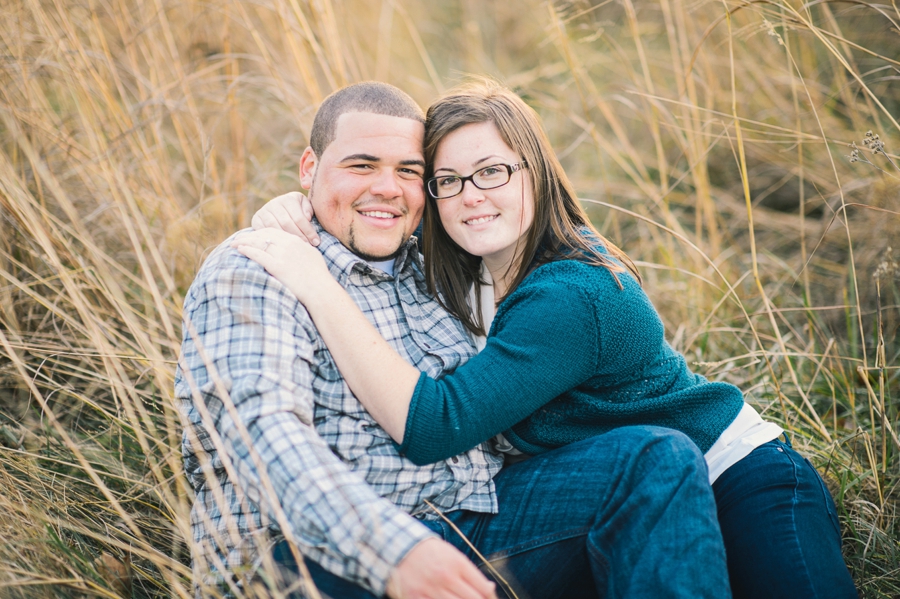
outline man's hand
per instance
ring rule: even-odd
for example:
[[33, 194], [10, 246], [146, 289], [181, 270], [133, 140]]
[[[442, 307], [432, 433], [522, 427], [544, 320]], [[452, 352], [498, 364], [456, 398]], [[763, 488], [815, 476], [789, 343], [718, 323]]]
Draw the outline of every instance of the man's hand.
[[273, 199], [268, 202], [252, 216], [251, 225], [256, 231], [265, 228], [277, 228], [299, 237], [316, 247], [319, 243], [319, 238], [311, 222], [313, 215], [313, 208], [308, 198], [300, 192], [289, 192]]
[[419, 543], [407, 554], [394, 571], [388, 582], [387, 595], [393, 599], [496, 599], [494, 584], [487, 579], [472, 562], [453, 546], [441, 540], [432, 538]]

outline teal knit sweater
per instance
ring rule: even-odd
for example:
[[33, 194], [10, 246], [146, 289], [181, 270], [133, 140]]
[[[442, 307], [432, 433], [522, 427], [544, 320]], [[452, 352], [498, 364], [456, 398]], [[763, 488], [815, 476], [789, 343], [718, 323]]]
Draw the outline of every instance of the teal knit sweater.
[[664, 340], [664, 326], [645, 292], [629, 273], [617, 273], [623, 290], [607, 268], [573, 260], [565, 260], [542, 265], [531, 273], [499, 306], [484, 349], [452, 374], [436, 381], [422, 373], [411, 401], [401, 452], [418, 464], [432, 463], [461, 453], [502, 431], [515, 447], [528, 455], [540, 453], [627, 425], [655, 425], [683, 431], [705, 453], [737, 415], [744, 402], [739, 389], [727, 383], [711, 382], [689, 370], [684, 359]]

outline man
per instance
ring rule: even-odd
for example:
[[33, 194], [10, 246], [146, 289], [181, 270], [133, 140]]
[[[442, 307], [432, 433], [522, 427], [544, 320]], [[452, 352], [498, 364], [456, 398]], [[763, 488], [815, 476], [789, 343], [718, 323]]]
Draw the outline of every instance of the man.
[[[494, 598], [494, 586], [473, 563], [483, 563], [453, 527], [457, 527], [509, 580], [519, 597], [641, 596], [728, 597], [723, 551], [702, 455], [682, 434], [645, 427], [620, 430], [537, 457], [500, 472], [502, 460], [485, 444], [444, 462], [419, 467], [399, 455], [389, 436], [365, 412], [340, 375], [306, 311], [282, 285], [225, 243], [205, 262], [185, 300], [184, 342], [175, 385], [187, 419], [183, 448], [186, 470], [197, 495], [192, 513], [194, 567], [200, 583], [210, 581], [237, 595], [255, 585], [276, 586], [285, 568], [302, 581], [307, 569], [321, 591], [332, 598]], [[300, 175], [318, 219], [319, 247], [331, 271], [386, 338], [411, 363], [435, 378], [456, 368], [474, 353], [464, 329], [426, 293], [415, 242], [410, 239], [424, 208], [422, 143], [424, 118], [418, 106], [402, 92], [386, 84], [368, 83], [343, 88], [324, 101], [315, 118], [309, 146], [301, 158]]]

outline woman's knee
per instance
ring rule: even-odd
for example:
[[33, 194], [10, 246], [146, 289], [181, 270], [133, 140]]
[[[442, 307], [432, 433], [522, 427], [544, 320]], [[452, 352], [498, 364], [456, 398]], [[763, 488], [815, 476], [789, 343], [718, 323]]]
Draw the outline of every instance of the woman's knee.
[[679, 431], [662, 427], [649, 426], [640, 426], [624, 427], [620, 430], [625, 438], [639, 447], [642, 453], [663, 459], [673, 458], [679, 462], [691, 462], [704, 463], [704, 458], [702, 453], [694, 442], [686, 435]]
[[684, 433], [671, 429], [656, 426], [642, 425], [617, 428], [594, 439], [595, 451], [602, 452], [608, 457], [610, 445], [615, 445], [619, 454], [619, 460], [625, 458], [639, 469], [663, 469], [674, 472], [683, 470], [702, 473], [704, 477], [708, 476], [707, 466], [703, 455], [695, 443]]

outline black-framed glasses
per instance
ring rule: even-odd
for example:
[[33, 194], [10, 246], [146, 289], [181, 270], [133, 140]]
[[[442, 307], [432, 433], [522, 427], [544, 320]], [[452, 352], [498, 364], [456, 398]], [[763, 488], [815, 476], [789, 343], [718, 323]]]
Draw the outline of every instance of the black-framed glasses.
[[469, 176], [447, 175], [433, 177], [427, 180], [426, 187], [430, 196], [435, 199], [445, 199], [456, 196], [462, 192], [466, 181], [471, 181], [473, 185], [479, 189], [485, 190], [497, 188], [507, 184], [510, 180], [512, 173], [528, 167], [526, 160], [516, 164], [498, 164], [487, 166], [476, 171]]

